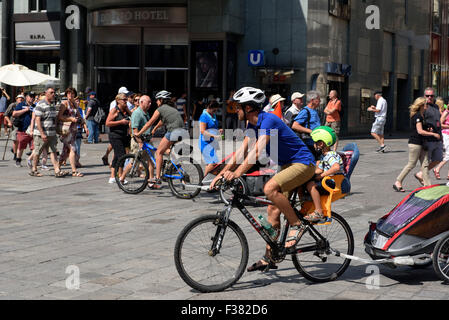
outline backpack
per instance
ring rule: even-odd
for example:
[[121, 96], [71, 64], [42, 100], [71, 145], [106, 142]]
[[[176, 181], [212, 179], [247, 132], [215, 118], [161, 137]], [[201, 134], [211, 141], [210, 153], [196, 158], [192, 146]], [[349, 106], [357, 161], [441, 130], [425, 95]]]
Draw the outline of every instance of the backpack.
[[98, 100], [96, 99], [95, 98], [96, 107], [97, 105], [97, 110], [94, 116], [94, 121], [99, 124], [105, 121], [106, 119], [106, 114], [102, 107], [100, 105]]

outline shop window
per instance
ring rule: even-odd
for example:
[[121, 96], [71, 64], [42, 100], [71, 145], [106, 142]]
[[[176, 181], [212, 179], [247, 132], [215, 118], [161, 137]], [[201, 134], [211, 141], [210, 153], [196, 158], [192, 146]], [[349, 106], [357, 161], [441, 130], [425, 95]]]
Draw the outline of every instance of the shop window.
[[96, 67], [139, 67], [139, 45], [96, 45]]
[[188, 68], [188, 46], [178, 45], [146, 45], [145, 48], [145, 63], [146, 67], [171, 68]]
[[47, 0], [29, 0], [29, 12], [43, 12], [47, 11]]
[[334, 16], [344, 19], [348, 20], [350, 19], [351, 7], [351, 0], [329, 0], [329, 13]]

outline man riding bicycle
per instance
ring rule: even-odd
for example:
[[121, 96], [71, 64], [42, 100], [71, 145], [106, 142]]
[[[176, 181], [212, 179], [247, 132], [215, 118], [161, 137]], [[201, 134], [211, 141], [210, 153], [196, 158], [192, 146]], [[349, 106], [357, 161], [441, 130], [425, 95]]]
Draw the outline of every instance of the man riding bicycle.
[[161, 173], [163, 161], [163, 156], [168, 149], [181, 137], [183, 132], [184, 122], [182, 118], [171, 100], [171, 93], [164, 90], [157, 93], [155, 97], [158, 107], [151, 118], [141, 129], [137, 134], [138, 137], [146, 131], [160, 118], [160, 120], [157, 125], [153, 129], [151, 134], [154, 134], [157, 129], [163, 125], [167, 127], [167, 132], [159, 144], [155, 155], [156, 161], [156, 179], [154, 180], [154, 184], [159, 185], [161, 184]]
[[[264, 186], [264, 192], [268, 199], [272, 201], [274, 205], [270, 205], [267, 210], [268, 220], [276, 229], [280, 230], [280, 213], [283, 212], [291, 227], [286, 242], [286, 249], [294, 248], [305, 228], [296, 215], [288, 199], [289, 192], [306, 183], [315, 175], [315, 160], [308, 148], [296, 134], [276, 115], [262, 111], [263, 103], [266, 98], [264, 92], [259, 89], [248, 87], [243, 87], [234, 94], [233, 98], [237, 103], [238, 117], [240, 121], [248, 121], [247, 132], [242, 145], [229, 162], [210, 184], [211, 190], [222, 177], [229, 181], [240, 177], [252, 167], [261, 156], [265, 149], [270, 156], [270, 151], [274, 146], [271, 142], [277, 141], [278, 154], [271, 154], [271, 158], [277, 161], [281, 167], [281, 171], [271, 178]], [[265, 256], [259, 261], [251, 266], [247, 271], [264, 270], [267, 266], [274, 267], [269, 261], [270, 249], [267, 245]], [[250, 129], [255, 130], [255, 143], [251, 145]]]

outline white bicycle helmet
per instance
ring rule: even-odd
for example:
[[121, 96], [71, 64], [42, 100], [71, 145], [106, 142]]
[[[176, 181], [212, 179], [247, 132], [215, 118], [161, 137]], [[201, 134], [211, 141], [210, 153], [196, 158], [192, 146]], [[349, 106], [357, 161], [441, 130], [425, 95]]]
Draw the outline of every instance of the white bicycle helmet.
[[251, 104], [255, 104], [258, 105], [263, 103], [266, 99], [266, 97], [263, 91], [259, 89], [251, 87], [243, 87], [236, 92], [233, 97], [233, 100], [241, 104], [247, 103]]
[[158, 99], [170, 99], [171, 97], [171, 93], [165, 90], [161, 90], [163, 91], [158, 92], [155, 97], [156, 101]]

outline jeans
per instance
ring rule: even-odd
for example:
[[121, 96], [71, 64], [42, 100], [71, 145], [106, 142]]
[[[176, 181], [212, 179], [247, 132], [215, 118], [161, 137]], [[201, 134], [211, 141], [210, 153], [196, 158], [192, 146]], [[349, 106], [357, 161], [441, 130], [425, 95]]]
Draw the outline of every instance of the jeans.
[[98, 143], [99, 141], [99, 124], [97, 123], [93, 120], [87, 120], [87, 124], [89, 132], [88, 139], [88, 143]]

